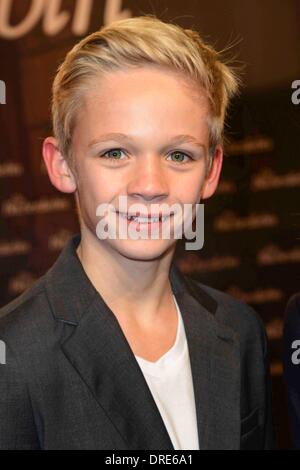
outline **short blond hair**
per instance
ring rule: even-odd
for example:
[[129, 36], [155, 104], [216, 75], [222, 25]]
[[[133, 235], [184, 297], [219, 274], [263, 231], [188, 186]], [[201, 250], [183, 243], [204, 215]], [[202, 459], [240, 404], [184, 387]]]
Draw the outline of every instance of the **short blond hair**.
[[126, 68], [148, 65], [157, 65], [178, 72], [184, 77], [205, 90], [210, 104], [209, 142], [210, 154], [214, 153], [215, 146], [223, 143], [224, 123], [229, 102], [232, 97], [237, 93], [239, 81], [232, 67], [221, 60], [220, 55], [213, 47], [205, 43], [196, 31], [189, 29], [184, 29], [178, 25], [164, 22], [150, 14], [142, 16], [116, 21], [89, 35], [76, 44], [59, 67], [53, 83], [52, 94], [52, 111], [53, 133], [58, 141], [59, 149], [64, 157], [70, 161], [72, 153], [72, 135], [76, 120], [76, 114], [82, 102], [84, 91], [88, 90], [91, 79], [106, 73]]

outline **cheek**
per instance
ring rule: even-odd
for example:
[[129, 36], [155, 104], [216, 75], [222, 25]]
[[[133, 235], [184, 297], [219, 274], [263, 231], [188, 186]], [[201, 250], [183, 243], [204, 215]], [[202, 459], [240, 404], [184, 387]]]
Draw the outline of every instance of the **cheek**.
[[200, 201], [201, 193], [203, 185], [205, 180], [205, 176], [204, 172], [200, 172], [195, 170], [195, 172], [192, 172], [185, 180], [183, 179], [181, 180], [182, 184], [177, 195], [177, 196], [182, 202], [187, 203], [193, 204]]
[[78, 187], [81, 197], [90, 201], [101, 202], [105, 201], [110, 198], [113, 193], [115, 185], [112, 185], [112, 178], [110, 174], [107, 174], [103, 168], [96, 168], [91, 165], [84, 165], [80, 168], [79, 177], [79, 183]]

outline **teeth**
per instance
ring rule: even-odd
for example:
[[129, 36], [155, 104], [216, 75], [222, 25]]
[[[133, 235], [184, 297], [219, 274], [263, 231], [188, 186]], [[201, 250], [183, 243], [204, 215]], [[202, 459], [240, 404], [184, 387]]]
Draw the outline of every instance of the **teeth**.
[[159, 217], [154, 217], [150, 218], [146, 217], [130, 216], [125, 215], [127, 214], [121, 213], [120, 214], [120, 215], [130, 221], [134, 221], [140, 223], [155, 223], [160, 221], [160, 219], [163, 223], [168, 217], [169, 216]]
[[159, 217], [152, 218], [144, 217], [139, 217], [129, 216], [128, 219], [130, 220], [134, 220], [135, 222], [142, 223], [148, 223], [157, 222], [159, 221]]
[[135, 217], [132, 219], [140, 223], [159, 222], [157, 221], [159, 221], [159, 217], [152, 218], [144, 217], [145, 218], [141, 217]]

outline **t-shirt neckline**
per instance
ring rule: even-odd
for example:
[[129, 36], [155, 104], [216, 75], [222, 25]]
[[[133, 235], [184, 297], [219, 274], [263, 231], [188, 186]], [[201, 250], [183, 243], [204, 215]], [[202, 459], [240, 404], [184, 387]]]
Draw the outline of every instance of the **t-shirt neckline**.
[[176, 338], [174, 343], [170, 349], [162, 356], [155, 362], [147, 360], [139, 356], [135, 355], [137, 362], [144, 368], [142, 369], [150, 373], [158, 373], [163, 370], [169, 370], [170, 366], [174, 365], [182, 356], [185, 350], [186, 343], [185, 340], [184, 327], [182, 318], [181, 313], [176, 300], [174, 293], [173, 296], [175, 304], [178, 317]]

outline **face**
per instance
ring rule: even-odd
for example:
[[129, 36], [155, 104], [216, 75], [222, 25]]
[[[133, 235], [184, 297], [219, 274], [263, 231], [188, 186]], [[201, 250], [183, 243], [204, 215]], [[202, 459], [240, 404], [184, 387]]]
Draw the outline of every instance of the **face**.
[[[100, 240], [96, 234], [96, 227], [100, 219], [96, 214], [96, 209], [100, 204], [107, 203], [122, 211], [119, 196], [127, 196], [127, 211], [130, 212], [134, 203], [142, 204], [144, 209], [139, 213], [157, 214], [158, 210], [152, 210], [154, 204], [181, 205], [199, 203], [202, 198], [209, 197], [215, 190], [221, 166], [222, 154], [221, 149], [217, 149], [215, 171], [210, 180], [205, 178], [206, 174], [209, 142], [209, 130], [207, 122], [209, 111], [208, 101], [203, 91], [194, 88], [173, 72], [163, 70], [153, 67], [145, 67], [133, 70], [124, 70], [110, 73], [100, 80], [95, 78], [85, 98], [77, 118], [73, 136], [73, 152], [75, 160], [77, 201], [83, 225], [101, 244], [113, 253], [132, 259], [148, 260], [157, 258], [175, 249], [176, 239], [172, 238], [144, 239], [110, 239]], [[128, 224], [127, 220], [116, 213], [116, 222]], [[150, 234], [151, 225], [141, 224], [140, 228]], [[180, 140], [179, 136], [190, 136]], [[169, 221], [172, 227], [172, 215]]]

